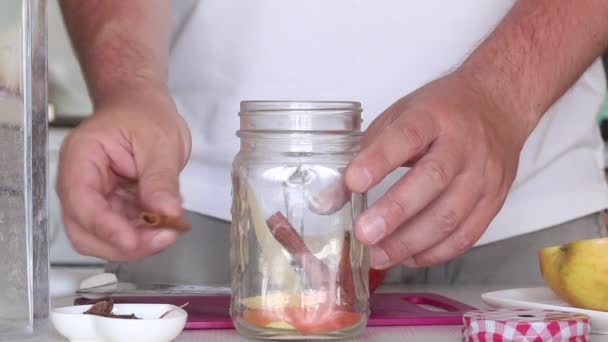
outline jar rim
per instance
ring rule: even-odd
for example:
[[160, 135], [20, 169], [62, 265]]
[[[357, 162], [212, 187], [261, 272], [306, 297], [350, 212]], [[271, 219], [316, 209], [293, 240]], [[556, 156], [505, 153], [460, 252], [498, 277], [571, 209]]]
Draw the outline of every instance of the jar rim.
[[290, 131], [282, 130], [258, 130], [254, 129], [250, 130], [245, 129], [241, 129], [236, 132], [237, 137], [253, 137], [260, 136], [266, 134], [271, 134], [279, 139], [286, 136], [309, 135], [314, 135], [321, 138], [325, 136], [326, 137], [342, 136], [349, 137], [354, 137], [359, 138], [363, 136], [364, 132], [360, 131], [336, 130], [331, 131], [317, 130], [288, 130]]
[[362, 112], [361, 103], [356, 101], [305, 101], [297, 100], [293, 101], [287, 100], [248, 100], [240, 102], [240, 110], [239, 115], [258, 114], [262, 113], [267, 114], [275, 114], [287, 112], [295, 112], [304, 111], [311, 112], [308, 114], [326, 114], [337, 111]]

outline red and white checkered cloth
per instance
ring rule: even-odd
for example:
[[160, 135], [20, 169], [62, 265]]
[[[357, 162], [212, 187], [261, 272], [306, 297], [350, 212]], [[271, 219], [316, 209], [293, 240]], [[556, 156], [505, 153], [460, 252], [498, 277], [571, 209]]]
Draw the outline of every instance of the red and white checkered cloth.
[[466, 313], [463, 317], [463, 341], [468, 342], [585, 342], [590, 341], [589, 335], [591, 328], [590, 318], [583, 314], [546, 310], [508, 309], [491, 309], [487, 310], [477, 310]]

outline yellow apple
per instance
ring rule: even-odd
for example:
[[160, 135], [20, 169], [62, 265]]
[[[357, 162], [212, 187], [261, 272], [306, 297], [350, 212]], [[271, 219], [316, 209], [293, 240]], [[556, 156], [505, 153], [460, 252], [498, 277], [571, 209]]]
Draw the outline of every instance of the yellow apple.
[[608, 238], [598, 238], [600, 239], [580, 240], [571, 242], [565, 245], [542, 248], [539, 252], [540, 269], [544, 279], [556, 295], [575, 307], [595, 310], [608, 311]]

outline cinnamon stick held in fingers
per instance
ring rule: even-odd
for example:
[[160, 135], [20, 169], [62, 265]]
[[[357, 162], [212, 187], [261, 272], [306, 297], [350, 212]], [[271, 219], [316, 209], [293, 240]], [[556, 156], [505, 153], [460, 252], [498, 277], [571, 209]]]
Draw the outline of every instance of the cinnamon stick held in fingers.
[[180, 232], [185, 232], [191, 229], [191, 223], [184, 219], [183, 217], [167, 215], [149, 212], [143, 212], [141, 217], [149, 226], [157, 228], [167, 228], [176, 230]]

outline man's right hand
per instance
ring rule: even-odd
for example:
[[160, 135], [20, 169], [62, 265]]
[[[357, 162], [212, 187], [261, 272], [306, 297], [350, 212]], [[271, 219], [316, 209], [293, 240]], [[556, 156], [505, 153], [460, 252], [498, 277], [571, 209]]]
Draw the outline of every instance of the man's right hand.
[[57, 188], [62, 207], [63, 220], [67, 234], [78, 253], [116, 261], [136, 260], [163, 250], [176, 240], [178, 233], [168, 229], [150, 229], [138, 224], [137, 218], [143, 210], [172, 215], [181, 215], [183, 211], [179, 193], [178, 176], [189, 157], [191, 146], [190, 131], [178, 112], [166, 89], [148, 88], [116, 92], [106, 100], [97, 102], [95, 114], [68, 135], [61, 148]]

